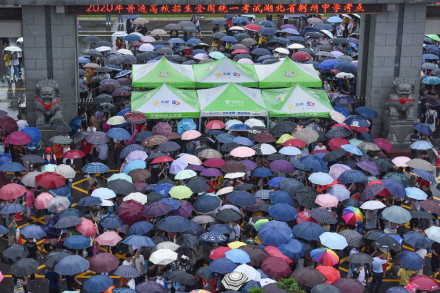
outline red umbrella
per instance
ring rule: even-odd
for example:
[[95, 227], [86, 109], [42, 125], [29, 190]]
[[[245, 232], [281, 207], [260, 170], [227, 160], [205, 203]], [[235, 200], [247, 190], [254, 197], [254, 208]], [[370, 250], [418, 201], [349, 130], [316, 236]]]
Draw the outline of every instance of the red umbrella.
[[334, 150], [340, 148], [341, 148], [342, 145], [346, 144], [350, 144], [350, 143], [347, 139], [341, 138], [337, 138], [329, 140], [328, 144], [331, 149]]
[[63, 158], [70, 159], [78, 159], [83, 157], [86, 155], [82, 151], [74, 149], [75, 150], [70, 150], [66, 152], [63, 154]]
[[118, 215], [124, 224], [131, 225], [142, 220], [142, 215], [143, 205], [133, 200], [127, 200], [129, 201], [125, 201], [119, 206], [118, 211]]
[[384, 138], [375, 138], [374, 141], [374, 143], [380, 147], [382, 149], [388, 152], [392, 152], [393, 151], [393, 147], [391, 143], [387, 140]]
[[261, 261], [261, 268], [265, 274], [266, 273], [269, 276], [275, 279], [286, 278], [292, 273], [291, 269], [289, 265], [284, 259], [277, 257], [276, 257], [271, 256], [267, 257]]
[[420, 276], [416, 276], [409, 279], [409, 283], [413, 285], [418, 289], [422, 291], [426, 290], [427, 291], [434, 291], [440, 289], [439, 285], [437, 284], [435, 280], [429, 277], [422, 275], [418, 275]]
[[291, 59], [296, 61], [305, 62], [311, 60], [313, 57], [308, 53], [304, 51], [299, 51], [295, 53], [291, 56]]
[[222, 121], [218, 120], [213, 120], [209, 121], [206, 125], [206, 128], [214, 130], [215, 129], [222, 129], [226, 127], [226, 126]]
[[219, 258], [223, 258], [226, 257], [225, 254], [228, 251], [232, 249], [229, 247], [225, 247], [221, 246], [215, 249], [211, 250], [210, 255], [209, 257], [213, 260], [215, 260]]
[[119, 260], [117, 256], [109, 253], [103, 252], [105, 253], [101, 253], [97, 254], [89, 259], [90, 263], [90, 270], [91, 270], [97, 273], [104, 273], [112, 271], [116, 269], [119, 265]]
[[150, 164], [154, 164], [168, 162], [174, 161], [174, 159], [171, 159], [173, 158], [166, 156], [162, 156], [164, 157], [159, 157], [153, 160]]
[[81, 218], [83, 221], [79, 224], [75, 226], [75, 229], [83, 235], [87, 237], [91, 237], [95, 236], [97, 232], [97, 228], [93, 222], [91, 220], [81, 217]]
[[342, 292], [359, 293], [364, 293], [365, 289], [365, 288], [361, 283], [361, 282], [355, 279], [347, 278], [340, 278], [332, 285], [336, 287]]
[[5, 185], [1, 188], [0, 189], [0, 199], [7, 200], [12, 200], [17, 198], [23, 196], [26, 191], [26, 188], [22, 185], [21, 185], [14, 183], [10, 183], [6, 185]]
[[310, 212], [311, 211], [303, 211], [299, 213], [296, 219], [297, 224], [304, 222], [317, 222], [311, 217]]
[[220, 158], [212, 158], [207, 160], [202, 164], [205, 165], [207, 167], [216, 168], [220, 168], [227, 162]]
[[124, 115], [125, 120], [131, 123], [136, 124], [142, 124], [146, 122], [147, 120], [147, 118], [145, 114], [139, 111], [130, 111]]
[[267, 246], [266, 245], [265, 250], [270, 256], [282, 258], [284, 260], [289, 264], [293, 262], [293, 260], [283, 254], [277, 247], [273, 246]]
[[350, 125], [349, 127], [347, 124], [341, 123], [339, 123], [334, 125], [330, 128], [340, 127], [344, 127], [350, 130], [351, 131]]
[[276, 139], [272, 134], [264, 132], [262, 132], [254, 136], [254, 140], [257, 142], [262, 143], [271, 143], [276, 141]]
[[30, 142], [31, 142], [32, 139], [27, 133], [23, 132], [13, 132], [6, 137], [5, 142], [6, 143], [13, 145], [24, 145]]
[[18, 127], [16, 121], [12, 118], [8, 116], [3, 116], [1, 117], [0, 118], [0, 127], [4, 130], [10, 133], [17, 131], [18, 131]]
[[286, 141], [281, 145], [286, 146], [302, 147], [306, 145], [306, 143], [301, 140], [297, 139], [290, 139]]
[[350, 126], [350, 128], [354, 131], [361, 133], [367, 133], [369, 132], [369, 128], [367, 127], [362, 127]]
[[334, 267], [330, 266], [329, 266], [320, 265], [315, 268], [319, 271], [325, 276], [327, 280], [326, 280], [325, 284], [328, 284], [333, 285], [336, 281], [337, 280], [341, 278], [339, 270], [335, 269]]
[[259, 25], [255, 24], [249, 24], [245, 26], [245, 29], [252, 31], [258, 31], [262, 28]]
[[65, 185], [66, 185], [65, 179], [62, 175], [52, 172], [47, 172], [36, 176], [35, 179], [36, 185], [40, 186], [44, 188], [52, 189], [56, 189]]

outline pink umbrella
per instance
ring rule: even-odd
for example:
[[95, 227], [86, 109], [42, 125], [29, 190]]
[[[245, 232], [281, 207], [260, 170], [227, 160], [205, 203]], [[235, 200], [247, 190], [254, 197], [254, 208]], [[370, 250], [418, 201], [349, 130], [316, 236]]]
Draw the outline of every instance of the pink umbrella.
[[122, 240], [122, 239], [116, 232], [112, 231], [107, 231], [105, 232], [96, 238], [96, 240], [100, 246], [101, 245], [114, 246]]
[[24, 145], [30, 142], [31, 142], [32, 139], [27, 133], [23, 132], [13, 132], [6, 137], [5, 142], [6, 143], [13, 145]]
[[195, 55], [194, 56], [193, 58], [197, 60], [205, 60], [210, 58], [207, 54], [199, 53]]
[[242, 31], [246, 30], [242, 27], [238, 26], [233, 26], [229, 28], [229, 30], [234, 31], [234, 30], [237, 31]]
[[311, 60], [313, 57], [308, 53], [304, 51], [299, 51], [295, 53], [291, 56], [291, 59], [296, 61], [305, 62]]
[[343, 114], [334, 110], [333, 110], [329, 113], [331, 117], [334, 121], [335, 121], [339, 123], [343, 123], [346, 118]]
[[236, 147], [238, 148], [234, 148], [230, 153], [232, 156], [241, 158], [250, 157], [256, 154], [256, 151], [248, 147]]
[[327, 193], [325, 194], [319, 194], [316, 198], [315, 203], [325, 208], [335, 207], [337, 206], [339, 201], [337, 197]]
[[409, 157], [403, 156], [397, 156], [399, 157], [395, 157], [392, 161], [397, 167], [407, 167], [406, 163], [411, 160]]
[[391, 143], [387, 140], [384, 138], [375, 138], [374, 141], [374, 143], [380, 147], [382, 149], [388, 152], [392, 152], [393, 151], [393, 147]]
[[79, 224], [75, 226], [75, 229], [82, 234], [87, 237], [91, 237], [95, 236], [97, 232], [97, 228], [93, 222], [91, 220], [81, 217], [81, 218], [83, 221]]
[[148, 51], [154, 51], [154, 46], [148, 43], [144, 43], [146, 44], [142, 44], [139, 48], [139, 51], [145, 52]]
[[0, 191], [0, 199], [7, 200], [12, 200], [17, 198], [23, 196], [26, 191], [26, 188], [22, 185], [21, 185], [14, 183], [9, 183], [1, 188]]
[[201, 136], [201, 133], [199, 131], [195, 130], [186, 130], [181, 136], [181, 140], [190, 140], [195, 139]]
[[4, 278], [4, 277], [1, 271], [0, 273], [0, 283]]
[[34, 206], [38, 209], [46, 209], [49, 201], [55, 197], [51, 195], [51, 194], [47, 192], [44, 192], [37, 196], [37, 197], [35, 201]]
[[161, 135], [167, 133], [172, 132], [172, 127], [166, 122], [160, 122], [153, 126], [152, 131], [153, 133], [157, 135]]
[[97, 254], [90, 258], [90, 270], [91, 270], [97, 273], [109, 272], [115, 270], [119, 265], [119, 260], [117, 256], [109, 253], [103, 252], [105, 253], [101, 253]]
[[342, 173], [346, 171], [351, 169], [350, 167], [342, 164], [335, 164], [331, 166], [329, 173], [330, 176], [334, 178], [333, 179], [337, 180]]
[[266, 246], [264, 250], [271, 256], [276, 257], [277, 257], [284, 259], [287, 263], [291, 264], [290, 263], [294, 261], [293, 260], [284, 255], [277, 247], [273, 246]]
[[130, 153], [125, 159], [126, 162], [130, 162], [135, 160], [139, 160], [143, 161], [147, 159], [148, 157], [148, 156], [145, 151], [136, 150], [131, 152]]
[[204, 166], [212, 168], [221, 168], [226, 162], [226, 161], [220, 158], [213, 158], [206, 160], [203, 164]]
[[213, 120], [209, 121], [206, 125], [206, 128], [211, 129], [222, 129], [226, 127], [226, 126], [222, 121], [218, 120]]
[[244, 64], [254, 64], [254, 63], [251, 59], [247, 58], [242, 58], [238, 60], [237, 63]]

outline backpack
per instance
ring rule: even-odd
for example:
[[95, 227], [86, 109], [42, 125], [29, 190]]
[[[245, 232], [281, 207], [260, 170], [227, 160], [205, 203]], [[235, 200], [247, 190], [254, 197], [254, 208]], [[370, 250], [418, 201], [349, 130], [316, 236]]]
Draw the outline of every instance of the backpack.
[[428, 124], [432, 124], [434, 123], [434, 119], [433, 115], [432, 115], [428, 112], [427, 111], [427, 116], [426, 123]]

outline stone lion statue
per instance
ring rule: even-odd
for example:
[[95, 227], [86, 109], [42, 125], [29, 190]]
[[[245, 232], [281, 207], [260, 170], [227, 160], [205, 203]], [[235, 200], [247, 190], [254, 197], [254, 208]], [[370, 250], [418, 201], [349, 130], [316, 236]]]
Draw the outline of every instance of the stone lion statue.
[[59, 121], [64, 121], [62, 111], [62, 107], [61, 100], [59, 96], [59, 86], [57, 82], [51, 79], [46, 79], [39, 81], [36, 85], [36, 96], [35, 100], [37, 121], [36, 122], [37, 125], [44, 125], [46, 122], [46, 118], [50, 118], [49, 123], [53, 123]]
[[414, 112], [416, 109], [416, 101], [413, 94], [415, 88], [415, 84], [412, 80], [403, 78], [398, 78], [393, 81], [392, 88], [394, 92], [389, 95], [389, 99], [387, 103], [388, 109], [388, 113], [390, 120], [414, 120], [415, 116]]

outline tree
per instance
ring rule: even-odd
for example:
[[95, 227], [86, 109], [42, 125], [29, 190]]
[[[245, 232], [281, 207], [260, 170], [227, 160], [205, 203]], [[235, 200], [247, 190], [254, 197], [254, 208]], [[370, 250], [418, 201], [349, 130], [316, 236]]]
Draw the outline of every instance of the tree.
[[253, 287], [252, 289], [251, 287], [248, 291], [248, 293], [264, 293], [264, 290], [262, 288], [258, 287]]
[[278, 282], [277, 284], [278, 288], [286, 291], [289, 293], [306, 293], [306, 291], [301, 289], [300, 285], [298, 283], [295, 279], [291, 278], [281, 278]]

